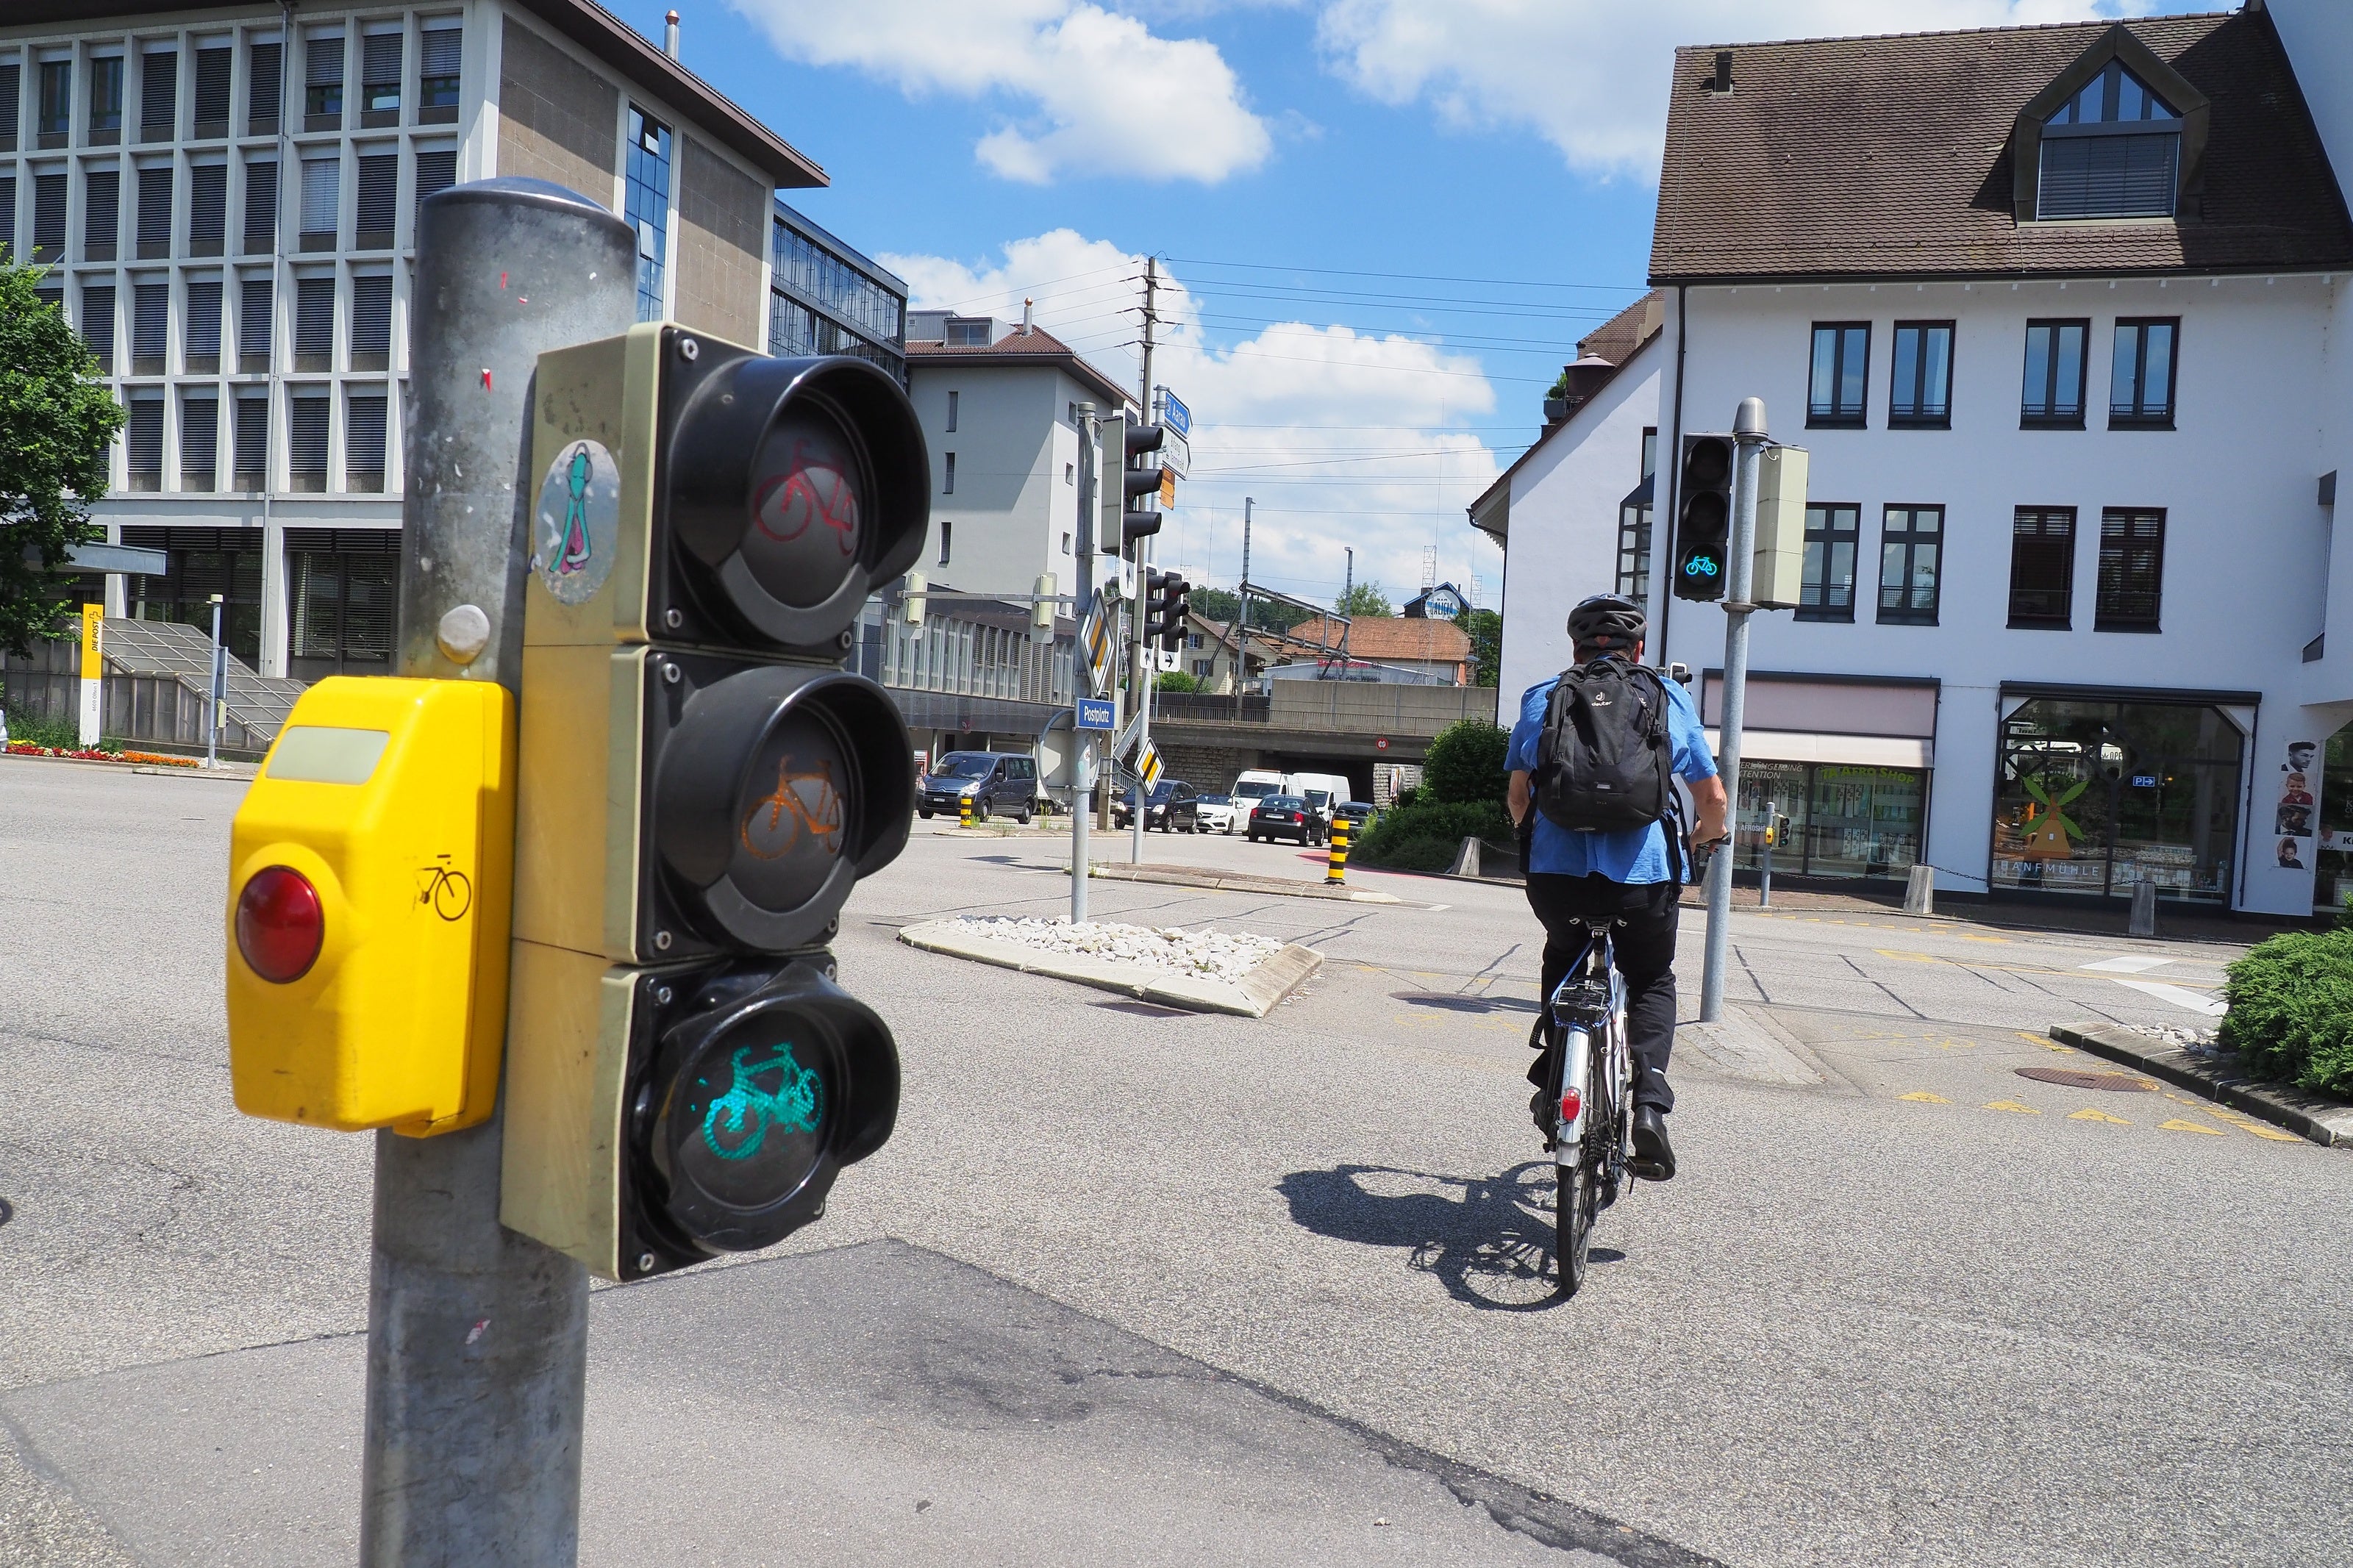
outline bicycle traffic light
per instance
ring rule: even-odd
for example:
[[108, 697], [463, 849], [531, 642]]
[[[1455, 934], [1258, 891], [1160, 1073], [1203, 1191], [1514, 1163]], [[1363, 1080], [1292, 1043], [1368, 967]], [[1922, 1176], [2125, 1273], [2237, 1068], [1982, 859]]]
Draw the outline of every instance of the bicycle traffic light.
[[[1158, 424], [1124, 424], [1125, 470], [1122, 484], [1126, 504], [1123, 514], [1122, 551], [1132, 552], [1138, 540], [1158, 533], [1162, 524], [1160, 505], [1173, 501], [1173, 479], [1153, 455], [1160, 450], [1166, 439], [1166, 428]], [[1138, 500], [1149, 500], [1148, 506], [1136, 506]]]
[[912, 410], [895, 381], [860, 359], [775, 359], [663, 322], [540, 357], [532, 437], [533, 552], [524, 596], [512, 990], [501, 1220], [615, 1279], [632, 1279], [776, 1241], [818, 1216], [835, 1173], [888, 1139], [899, 1095], [896, 1047], [881, 1019], [835, 985], [828, 943], [856, 880], [886, 866], [906, 844], [915, 789], [910, 737], [886, 692], [839, 666], [868, 596], [913, 565], [928, 528], [928, 457]]
[[1683, 439], [1679, 485], [1672, 591], [1677, 597], [1701, 601], [1721, 600], [1727, 585], [1734, 442], [1729, 435], [1686, 435]]

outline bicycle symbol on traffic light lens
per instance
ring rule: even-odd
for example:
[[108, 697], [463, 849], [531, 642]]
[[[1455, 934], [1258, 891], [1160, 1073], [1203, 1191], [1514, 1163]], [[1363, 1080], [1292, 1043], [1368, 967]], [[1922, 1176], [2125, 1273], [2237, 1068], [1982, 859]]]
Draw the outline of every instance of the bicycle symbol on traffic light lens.
[[1713, 577], [1719, 574], [1721, 569], [1719, 564], [1713, 557], [1701, 555], [1693, 557], [1684, 565], [1683, 570], [1686, 575]]
[[789, 756], [779, 759], [776, 791], [755, 800], [742, 825], [740, 837], [745, 850], [759, 859], [776, 859], [796, 847], [804, 829], [816, 837], [828, 853], [836, 851], [845, 821], [842, 798], [833, 781], [831, 760], [821, 762], [814, 772], [791, 772]]
[[833, 531], [840, 553], [846, 557], [855, 553], [859, 516], [858, 496], [849, 476], [837, 468], [820, 463], [804, 462], [798, 443], [786, 470], [764, 480], [754, 496], [754, 524], [769, 537], [784, 543], [799, 540], [814, 522]]
[[[791, 1133], [814, 1134], [820, 1125], [823, 1088], [817, 1071], [800, 1067], [788, 1043], [770, 1048], [779, 1054], [754, 1067], [746, 1059], [762, 1047], [744, 1047], [733, 1051], [731, 1060], [732, 1084], [726, 1092], [709, 1102], [701, 1133], [708, 1149], [721, 1160], [746, 1160], [759, 1153], [772, 1125]], [[762, 1089], [757, 1079], [773, 1072], [778, 1076], [775, 1090]]]

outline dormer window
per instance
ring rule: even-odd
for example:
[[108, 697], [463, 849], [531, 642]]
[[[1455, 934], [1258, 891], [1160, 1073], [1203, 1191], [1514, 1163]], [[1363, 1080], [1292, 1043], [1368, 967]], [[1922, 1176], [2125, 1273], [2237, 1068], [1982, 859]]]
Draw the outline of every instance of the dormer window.
[[2042, 130], [2037, 216], [2041, 219], [2173, 216], [2175, 209], [2182, 128], [2180, 114], [2117, 60], [2111, 59], [2101, 72], [2045, 121]]

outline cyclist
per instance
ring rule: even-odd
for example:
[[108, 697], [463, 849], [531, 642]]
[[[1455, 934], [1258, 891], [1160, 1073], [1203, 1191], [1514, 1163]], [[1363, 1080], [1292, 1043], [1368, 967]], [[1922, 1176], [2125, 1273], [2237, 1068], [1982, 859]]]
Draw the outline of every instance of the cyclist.
[[[1579, 832], [1562, 826], [1534, 808], [1531, 778], [1556, 676], [1527, 689], [1507, 752], [1510, 811], [1521, 832], [1527, 899], [1546, 932], [1539, 1005], [1545, 1007], [1588, 940], [1585, 918], [1621, 921], [1614, 938], [1616, 963], [1627, 986], [1629, 1046], [1636, 1063], [1633, 1173], [1662, 1182], [1673, 1176], [1675, 1164], [1663, 1118], [1674, 1103], [1666, 1074], [1676, 1018], [1675, 951], [1679, 904], [1677, 872], [1690, 862], [1668, 837], [1682, 830], [1672, 818], [1615, 832]], [[1689, 837], [1696, 846], [1721, 842], [1726, 836], [1726, 795], [1697, 713], [1681, 684], [1663, 679], [1672, 770], [1687, 785], [1697, 814]], [[1602, 594], [1587, 598], [1571, 610], [1566, 627], [1579, 668], [1608, 658], [1641, 664], [1647, 633], [1645, 612], [1627, 597]], [[1529, 1074], [1539, 1086], [1532, 1106], [1540, 1131], [1551, 1131], [1546, 1058]]]

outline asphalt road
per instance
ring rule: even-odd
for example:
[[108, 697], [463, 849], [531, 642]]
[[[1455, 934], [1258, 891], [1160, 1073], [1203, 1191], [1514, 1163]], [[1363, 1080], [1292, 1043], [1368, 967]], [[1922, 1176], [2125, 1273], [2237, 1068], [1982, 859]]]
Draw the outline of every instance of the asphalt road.
[[[2019, 1068], [2117, 1074], [2040, 1037], [2055, 1021], [2194, 1022], [2232, 948], [1997, 931], [1966, 922], [1735, 914], [1732, 995], [1809, 1081], [1757, 1083], [1716, 1052], [1679, 1055], [1678, 1176], [1603, 1215], [1592, 1282], [1565, 1305], [1546, 1283], [1549, 1179], [1524, 1108], [1538, 938], [1515, 889], [1352, 870], [1405, 903], [1356, 904], [1094, 880], [1097, 917], [1253, 931], [1315, 945], [1326, 967], [1265, 1021], [1176, 1016], [898, 945], [899, 926], [952, 911], [1057, 914], [1068, 905], [1060, 840], [969, 836], [934, 823], [852, 901], [839, 945], [844, 981], [893, 1023], [907, 1063], [899, 1134], [841, 1183], [826, 1222], [775, 1254], [597, 1298], [586, 1561], [638, 1555], [630, 1519], [699, 1520], [698, 1561], [1009, 1562], [1709, 1561], [1729, 1563], [2312, 1563], [2341, 1552], [2353, 1371], [2353, 1162], [2183, 1094], [2021, 1078]], [[237, 1561], [346, 1562], [357, 1359], [365, 1300], [366, 1141], [248, 1121], [229, 1109], [218, 991], [226, 831], [235, 784], [0, 761], [0, 1563], [193, 1562], [168, 1543], [197, 1514], [140, 1512], [162, 1464], [190, 1500], [306, 1545], [237, 1547]], [[724, 1454], [793, 1432], [833, 1462], [779, 1462], [743, 1486], [732, 1533], [686, 1504], [712, 1480], [679, 1434], [709, 1426], [695, 1393], [730, 1389]], [[1293, 847], [1152, 835], [1148, 856], [1313, 877]], [[747, 1371], [745, 1342], [838, 1348], [831, 1369]], [[1685, 926], [1685, 994], [1696, 994], [1697, 920]]]

